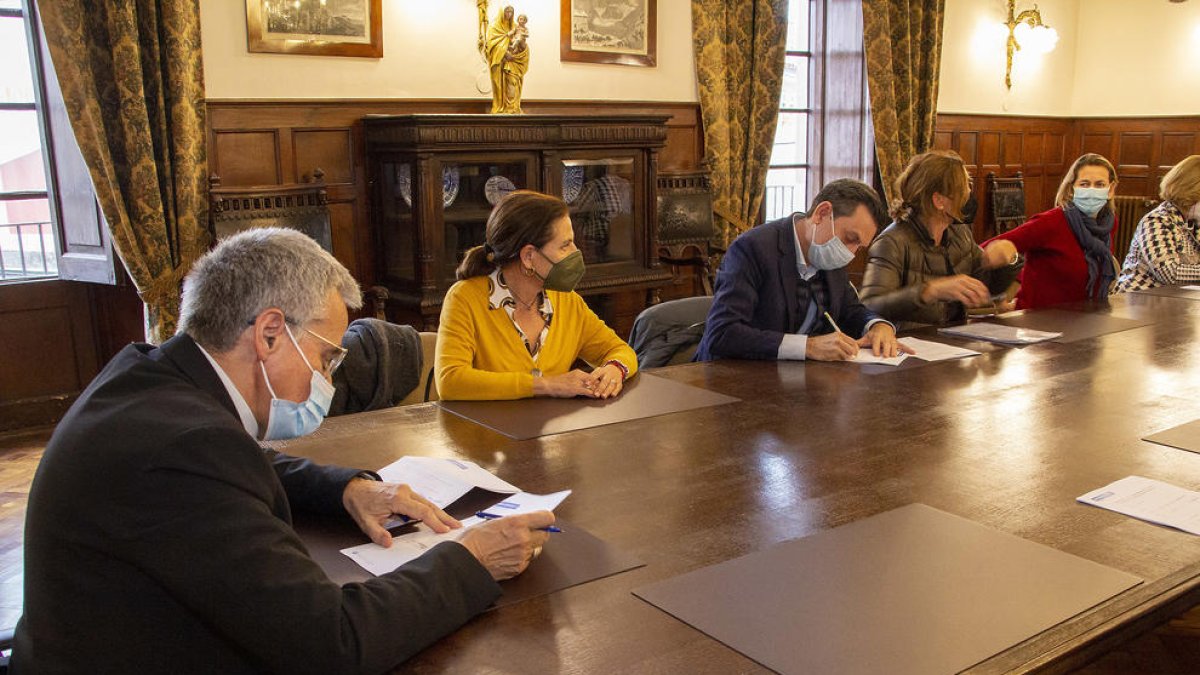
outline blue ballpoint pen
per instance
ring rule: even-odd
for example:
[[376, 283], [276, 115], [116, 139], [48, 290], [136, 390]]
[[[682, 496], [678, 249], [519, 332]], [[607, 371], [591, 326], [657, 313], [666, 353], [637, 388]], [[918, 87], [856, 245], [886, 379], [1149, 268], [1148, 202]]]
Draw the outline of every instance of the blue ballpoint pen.
[[[481, 518], [488, 520], [490, 520], [502, 518], [506, 516], [479, 511], [475, 513], [475, 516]], [[552, 533], [561, 533], [562, 531], [559, 527], [553, 525], [536, 529]]]

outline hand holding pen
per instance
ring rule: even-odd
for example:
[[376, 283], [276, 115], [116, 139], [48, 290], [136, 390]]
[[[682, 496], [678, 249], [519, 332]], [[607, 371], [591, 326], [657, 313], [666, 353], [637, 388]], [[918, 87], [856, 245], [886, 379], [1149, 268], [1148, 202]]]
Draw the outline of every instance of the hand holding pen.
[[825, 311], [824, 316], [835, 332], [823, 335], [810, 336], [807, 341], [805, 358], [810, 360], [829, 361], [839, 361], [852, 359], [858, 353], [859, 349], [857, 342], [842, 332], [829, 313]]
[[541, 553], [542, 547], [547, 541], [554, 522], [554, 514], [549, 511], [538, 511], [524, 514], [500, 517], [488, 518], [482, 515], [488, 522], [468, 529], [459, 541], [489, 572], [495, 580], [510, 578], [521, 572]]

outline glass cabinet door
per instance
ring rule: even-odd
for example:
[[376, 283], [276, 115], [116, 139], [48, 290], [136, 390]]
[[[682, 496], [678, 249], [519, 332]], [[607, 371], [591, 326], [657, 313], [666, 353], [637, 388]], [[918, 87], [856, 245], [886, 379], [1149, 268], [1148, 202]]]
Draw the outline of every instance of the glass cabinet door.
[[444, 248], [442, 276], [445, 286], [455, 281], [455, 270], [468, 250], [484, 243], [487, 220], [493, 207], [506, 195], [514, 190], [531, 188], [534, 175], [534, 160], [530, 157], [507, 158], [493, 161], [486, 160], [456, 159], [447, 156], [442, 159]]
[[417, 234], [413, 209], [413, 163], [409, 160], [388, 157], [379, 162], [379, 176], [380, 184], [376, 187], [380, 211], [379, 234], [382, 245], [383, 269], [386, 280], [413, 283], [416, 279], [416, 252]]
[[562, 182], [562, 197], [569, 205], [576, 243], [588, 264], [632, 261], [637, 254], [635, 213], [636, 166], [634, 157], [614, 157], [594, 158], [572, 157], [561, 160]]

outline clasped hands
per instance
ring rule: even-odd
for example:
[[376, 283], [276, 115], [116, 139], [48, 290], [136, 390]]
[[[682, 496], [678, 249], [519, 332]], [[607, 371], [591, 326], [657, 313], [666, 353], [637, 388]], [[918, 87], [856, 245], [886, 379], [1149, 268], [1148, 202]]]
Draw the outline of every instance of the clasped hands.
[[620, 369], [611, 363], [594, 369], [590, 374], [577, 369], [559, 375], [534, 377], [533, 395], [547, 396], [559, 398], [569, 398], [580, 396], [591, 398], [605, 399], [617, 396], [623, 388], [624, 374]]
[[[397, 514], [421, 521], [437, 533], [445, 533], [462, 527], [461, 523], [406, 485], [356, 478], [349, 481], [343, 492], [343, 506], [362, 530], [375, 543], [384, 547], [391, 547], [393, 536], [382, 526]], [[485, 567], [494, 579], [503, 580], [521, 573], [541, 550], [549, 535], [542, 529], [554, 523], [555, 517], [549, 510], [500, 518], [474, 527], [465, 532], [458, 541]]]
[[889, 358], [894, 357], [901, 353], [913, 354], [913, 350], [897, 341], [894, 328], [886, 323], [880, 322], [872, 325], [865, 336], [857, 340], [839, 331], [823, 335], [808, 337], [806, 345], [806, 359], [822, 361], [840, 361], [853, 359], [857, 355], [861, 348], [870, 347], [874, 355]]

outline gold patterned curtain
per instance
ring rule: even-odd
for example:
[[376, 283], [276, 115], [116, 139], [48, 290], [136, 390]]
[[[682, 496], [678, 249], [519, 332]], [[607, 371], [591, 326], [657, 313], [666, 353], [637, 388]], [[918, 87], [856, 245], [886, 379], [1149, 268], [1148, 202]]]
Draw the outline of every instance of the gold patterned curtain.
[[756, 224], [765, 191], [766, 176], [776, 128], [786, 47], [787, 0], [692, 0], [693, 36], [705, 146], [706, 161], [711, 172], [714, 211], [718, 217], [717, 241], [726, 245], [741, 232]]
[[147, 339], [157, 343], [173, 335], [180, 302], [180, 283], [191, 263], [208, 248], [205, 130], [205, 109], [198, 0], [51, 0], [38, 3], [45, 33], [75, 136], [87, 164], [117, 252], [146, 304]]
[[894, 182], [910, 157], [932, 148], [937, 102], [945, 0], [863, 0], [864, 44], [867, 60], [867, 72], [878, 165], [887, 197], [891, 200]]

